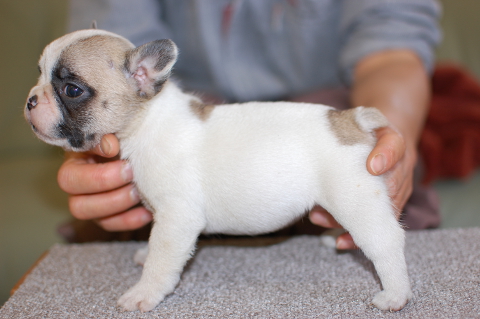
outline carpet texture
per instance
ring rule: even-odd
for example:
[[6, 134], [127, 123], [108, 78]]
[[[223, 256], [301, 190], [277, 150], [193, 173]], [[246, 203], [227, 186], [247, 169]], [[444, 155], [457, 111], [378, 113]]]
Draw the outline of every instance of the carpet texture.
[[406, 256], [415, 298], [399, 313], [382, 312], [370, 305], [371, 298], [382, 288], [372, 265], [359, 251], [340, 253], [331, 248], [321, 246], [319, 238], [314, 236], [293, 237], [275, 245], [251, 247], [206, 245], [200, 248], [184, 272], [181, 280], [175, 291], [150, 313], [130, 312], [120, 312], [116, 306], [117, 298], [140, 278], [142, 268], [134, 265], [132, 258], [135, 251], [142, 243], [111, 243], [71, 245], [56, 245], [31, 273], [17, 291], [0, 310], [0, 318], [286, 318], [480, 318], [480, 228], [414, 231], [407, 233]]

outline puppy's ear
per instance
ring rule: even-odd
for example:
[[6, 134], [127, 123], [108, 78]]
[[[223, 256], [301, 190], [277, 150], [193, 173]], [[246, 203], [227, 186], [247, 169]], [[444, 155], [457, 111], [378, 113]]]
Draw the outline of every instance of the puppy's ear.
[[154, 41], [147, 43], [128, 52], [125, 61], [125, 68], [128, 80], [140, 97], [151, 98], [159, 92], [163, 84], [168, 78], [178, 55], [178, 51], [177, 47], [173, 41], [166, 39]]

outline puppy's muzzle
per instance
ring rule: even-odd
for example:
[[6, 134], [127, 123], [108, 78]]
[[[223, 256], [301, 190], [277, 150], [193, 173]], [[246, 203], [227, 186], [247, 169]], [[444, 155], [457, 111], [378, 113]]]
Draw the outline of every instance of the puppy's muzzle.
[[31, 97], [28, 100], [27, 105], [27, 109], [30, 111], [36, 107], [38, 103], [37, 100], [38, 99], [37, 95], [35, 95]]

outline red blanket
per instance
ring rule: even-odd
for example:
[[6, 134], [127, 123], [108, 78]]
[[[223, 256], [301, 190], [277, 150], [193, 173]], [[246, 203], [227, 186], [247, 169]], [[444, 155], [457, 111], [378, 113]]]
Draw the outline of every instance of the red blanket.
[[480, 85], [476, 79], [458, 66], [450, 65], [440, 65], [435, 70], [432, 81], [432, 96], [431, 107], [420, 142], [420, 153], [423, 158], [425, 165], [424, 183], [429, 183], [437, 179], [446, 178], [464, 178], [471, 174], [480, 164]]

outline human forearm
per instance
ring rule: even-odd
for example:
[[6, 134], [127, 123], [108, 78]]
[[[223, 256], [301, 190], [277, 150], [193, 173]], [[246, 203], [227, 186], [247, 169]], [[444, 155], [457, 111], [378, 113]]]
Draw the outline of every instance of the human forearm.
[[354, 85], [352, 91], [352, 102], [353, 106], [363, 105], [377, 107], [403, 136], [406, 143], [416, 145], [420, 136], [427, 112], [430, 95], [430, 87], [428, 75], [420, 60], [412, 51], [404, 50], [393, 50], [374, 54], [367, 57], [358, 63], [354, 73]]
[[353, 105], [375, 106], [382, 111], [392, 124], [394, 128], [384, 128], [377, 131], [378, 142], [367, 159], [367, 168], [371, 174], [378, 175], [389, 172], [387, 183], [394, 203], [400, 214], [413, 189], [413, 173], [417, 158], [417, 145], [428, 109], [430, 94], [430, 87], [428, 75], [420, 59], [412, 51], [404, 50], [393, 50], [374, 54], [362, 60], [356, 67], [352, 99]]

